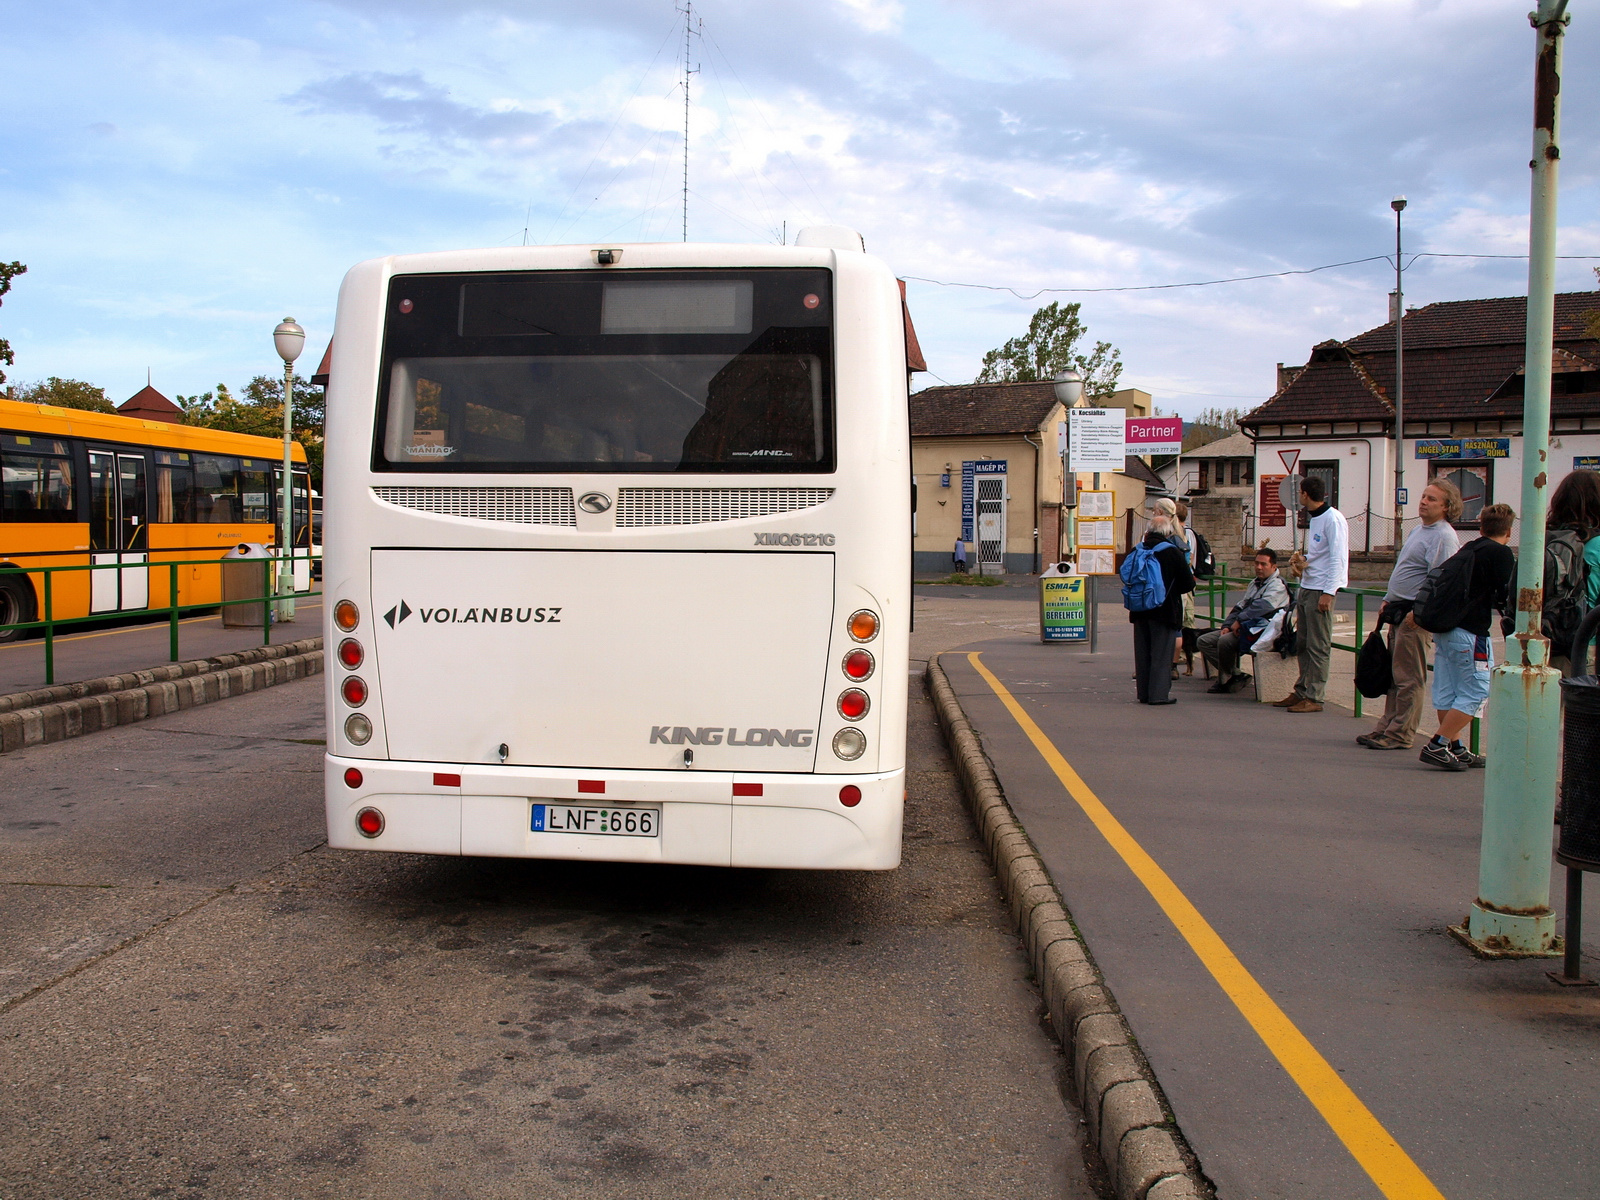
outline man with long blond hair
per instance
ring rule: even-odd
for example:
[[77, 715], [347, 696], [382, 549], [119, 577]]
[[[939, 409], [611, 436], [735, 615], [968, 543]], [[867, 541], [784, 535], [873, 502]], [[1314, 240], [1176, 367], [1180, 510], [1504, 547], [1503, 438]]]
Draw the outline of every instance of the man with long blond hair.
[[1386, 696], [1384, 713], [1371, 733], [1356, 737], [1356, 743], [1372, 749], [1393, 750], [1410, 748], [1426, 704], [1428, 664], [1434, 637], [1409, 614], [1414, 600], [1427, 575], [1457, 552], [1460, 544], [1454, 525], [1462, 513], [1462, 498], [1456, 485], [1441, 477], [1430, 482], [1419, 499], [1418, 514], [1423, 524], [1408, 536], [1393, 569], [1378, 621], [1393, 627], [1390, 644], [1393, 682]]

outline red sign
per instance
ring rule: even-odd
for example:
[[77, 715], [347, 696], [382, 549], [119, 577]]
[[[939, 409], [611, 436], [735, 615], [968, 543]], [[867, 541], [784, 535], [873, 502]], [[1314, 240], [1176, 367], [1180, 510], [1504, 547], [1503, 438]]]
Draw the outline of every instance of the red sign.
[[1279, 494], [1279, 486], [1285, 475], [1263, 475], [1258, 478], [1259, 496], [1257, 524], [1264, 527], [1283, 527], [1287, 525], [1287, 513]]
[[1159, 455], [1180, 453], [1183, 436], [1183, 422], [1180, 416], [1159, 416], [1127, 418], [1125, 439], [1126, 453], [1130, 455]]
[[1293, 450], [1280, 450], [1278, 454], [1287, 472], [1293, 473], [1297, 462], [1301, 452], [1298, 448]]

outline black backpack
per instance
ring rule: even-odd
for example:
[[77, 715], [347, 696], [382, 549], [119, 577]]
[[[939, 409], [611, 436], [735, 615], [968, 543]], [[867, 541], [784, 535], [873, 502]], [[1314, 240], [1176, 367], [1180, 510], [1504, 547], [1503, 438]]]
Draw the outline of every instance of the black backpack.
[[1460, 626], [1471, 606], [1473, 574], [1476, 556], [1473, 543], [1469, 543], [1429, 574], [1422, 584], [1413, 603], [1412, 616], [1423, 629], [1436, 634], [1445, 633]]
[[1190, 530], [1194, 539], [1196, 548], [1195, 557], [1194, 575], [1199, 578], [1208, 578], [1213, 576], [1215, 572], [1215, 559], [1212, 549], [1204, 535], [1197, 530]]
[[1552, 643], [1553, 653], [1564, 654], [1571, 643], [1580, 622], [1587, 611], [1587, 565], [1584, 558], [1585, 542], [1572, 528], [1548, 531], [1545, 549], [1543, 586], [1544, 592], [1541, 632]]

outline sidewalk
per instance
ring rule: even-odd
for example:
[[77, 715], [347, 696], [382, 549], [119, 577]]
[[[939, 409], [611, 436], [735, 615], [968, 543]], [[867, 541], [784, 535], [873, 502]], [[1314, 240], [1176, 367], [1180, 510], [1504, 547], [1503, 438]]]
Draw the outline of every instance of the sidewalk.
[[[1150, 710], [1133, 700], [1131, 636], [1120, 611], [1103, 609], [1099, 655], [1008, 631], [972, 648], [1136, 844], [1162, 869], [1296, 1029], [1330, 1065], [1375, 1121], [1360, 1135], [1345, 1118], [1324, 1118], [1051, 767], [964, 652], [945, 653], [941, 663], [996, 769], [1009, 800], [1043, 858], [1172, 1104], [1176, 1118], [1222, 1197], [1369, 1197], [1429, 1194], [1379, 1190], [1355, 1156], [1383, 1152], [1384, 1130], [1444, 1197], [1590, 1197], [1600, 1159], [1600, 989], [1559, 989], [1544, 978], [1558, 960], [1481, 962], [1446, 935], [1475, 895], [1484, 772], [1447, 773], [1424, 767], [1413, 754], [1366, 752], [1351, 740], [1366, 727], [1333, 706], [1320, 715], [1294, 716], [1238, 696], [1206, 696], [1200, 675], [1174, 683], [1177, 706]], [[1590, 881], [1584, 941], [1586, 974], [1600, 974], [1600, 887]], [[1552, 901], [1561, 909], [1563, 874], [1556, 871]]]
[[[59, 684], [142, 670], [170, 662], [170, 628], [164, 617], [137, 624], [101, 627], [69, 626], [54, 639], [54, 679]], [[263, 645], [261, 628], [223, 628], [220, 613], [179, 620], [179, 662], [229, 654]], [[0, 695], [30, 690], [45, 686], [44, 639], [40, 635], [22, 641], [0, 644]], [[318, 597], [297, 601], [295, 620], [272, 626], [272, 642], [288, 642], [322, 636], [322, 599]]]

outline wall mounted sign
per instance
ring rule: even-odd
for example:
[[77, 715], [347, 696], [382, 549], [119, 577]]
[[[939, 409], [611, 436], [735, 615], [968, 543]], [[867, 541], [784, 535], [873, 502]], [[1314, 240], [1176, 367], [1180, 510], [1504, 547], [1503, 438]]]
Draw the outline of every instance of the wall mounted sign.
[[972, 542], [974, 538], [975, 490], [973, 482], [975, 475], [1007, 475], [1008, 465], [1007, 460], [970, 460], [962, 462], [961, 523], [961, 541]]
[[1573, 462], [1574, 469], [1600, 470], [1600, 456], [1592, 455], [1575, 456]]
[[1281, 475], [1261, 475], [1258, 480], [1259, 488], [1258, 514], [1257, 519], [1258, 525], [1268, 527], [1283, 527], [1287, 525], [1287, 510], [1279, 493], [1280, 483], [1289, 476]]
[[1509, 458], [1511, 438], [1418, 439], [1415, 444], [1415, 458], [1426, 460], [1445, 460]]

